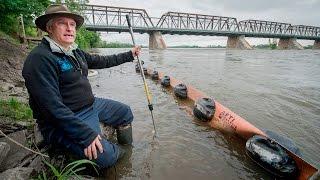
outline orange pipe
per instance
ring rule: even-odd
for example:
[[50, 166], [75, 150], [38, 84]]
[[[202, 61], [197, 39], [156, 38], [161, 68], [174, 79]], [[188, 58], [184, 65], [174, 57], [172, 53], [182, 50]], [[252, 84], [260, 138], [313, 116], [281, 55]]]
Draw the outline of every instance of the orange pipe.
[[[211, 127], [224, 131], [231, 133], [235, 133], [235, 134], [239, 135], [245, 139], [247, 139], [257, 134], [261, 135], [266, 136], [266, 134], [233, 112], [219, 103], [219, 102], [215, 101], [215, 107], [216, 107], [214, 116], [212, 120], [208, 122]], [[207, 97], [204, 93], [200, 91], [189, 85], [187, 85], [188, 92], [187, 94], [189, 99], [193, 101], [194, 102], [198, 100], [196, 99]], [[183, 82], [171, 77], [170, 78], [170, 86], [173, 87]], [[159, 77], [161, 80], [164, 75], [163, 74], [163, 73], [159, 73]]]
[[[235, 134], [240, 136], [246, 140], [255, 135], [261, 135], [267, 137], [265, 133], [250, 123], [221, 104], [215, 100], [215, 112], [212, 120], [208, 122], [208, 125], [216, 129], [226, 132]], [[304, 160], [300, 157], [286, 149], [286, 148], [282, 146], [296, 162], [299, 170], [299, 175], [297, 179], [301, 180], [305, 180], [309, 178], [319, 170]], [[189, 99], [195, 102], [200, 98], [208, 97], [207, 95], [193, 87], [187, 84], [187, 91], [188, 91], [187, 95]], [[183, 82], [170, 76], [170, 86], [173, 87]], [[159, 79], [161, 80], [164, 75], [162, 72], [159, 72]], [[151, 75], [152, 71], [151, 69], [148, 69], [148, 75]]]

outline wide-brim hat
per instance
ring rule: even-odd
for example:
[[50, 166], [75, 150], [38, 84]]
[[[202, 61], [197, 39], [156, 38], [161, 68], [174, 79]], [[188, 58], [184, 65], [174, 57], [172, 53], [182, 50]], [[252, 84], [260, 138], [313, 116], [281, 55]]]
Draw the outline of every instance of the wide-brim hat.
[[80, 15], [77, 14], [70, 11], [67, 6], [60, 4], [54, 4], [52, 5], [51, 5], [46, 9], [45, 14], [38, 17], [35, 21], [36, 26], [42, 30], [43, 31], [47, 31], [46, 29], [46, 25], [49, 20], [56, 17], [66, 17], [74, 19], [76, 23], [76, 27], [77, 29], [83, 24], [84, 20], [84, 18]]

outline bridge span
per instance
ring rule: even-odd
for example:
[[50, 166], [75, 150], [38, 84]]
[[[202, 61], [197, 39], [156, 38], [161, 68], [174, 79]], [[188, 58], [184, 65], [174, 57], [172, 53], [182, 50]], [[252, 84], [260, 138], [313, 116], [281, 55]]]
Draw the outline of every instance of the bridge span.
[[211, 36], [228, 36], [227, 48], [246, 49], [252, 49], [251, 45], [245, 40], [245, 37], [270, 38], [279, 38], [278, 49], [304, 49], [296, 40], [299, 39], [314, 40], [314, 48], [320, 49], [320, 27], [300, 25], [293, 25], [289, 23], [276, 22], [257, 20], [244, 20], [238, 22], [236, 18], [232, 17], [228, 17], [208, 15], [178, 12], [168, 12], [162, 15], [160, 18], [150, 17], [145, 9], [91, 5], [81, 5], [81, 13], [85, 19], [84, 26], [89, 30], [93, 31], [120, 32], [129, 32], [125, 16], [129, 15], [134, 32], [141, 33], [149, 33], [149, 49], [166, 49], [166, 44], [162, 37], [162, 34], [194, 35]]

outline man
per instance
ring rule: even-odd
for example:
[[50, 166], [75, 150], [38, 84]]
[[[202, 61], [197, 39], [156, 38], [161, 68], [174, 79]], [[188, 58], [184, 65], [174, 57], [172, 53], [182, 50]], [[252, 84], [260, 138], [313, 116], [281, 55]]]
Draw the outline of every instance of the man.
[[116, 128], [118, 140], [119, 144], [132, 144], [132, 135], [131, 124], [133, 117], [130, 107], [122, 103], [107, 99], [97, 98], [93, 96], [92, 90], [87, 77], [89, 68], [97, 69], [102, 68], [106, 68], [119, 65], [126, 62], [131, 62], [140, 52], [140, 47], [135, 47], [130, 51], [116, 55], [106, 56], [91, 55], [79, 49], [74, 42], [76, 37], [76, 29], [82, 25], [84, 20], [82, 16], [72, 13], [65, 5], [51, 5], [47, 9], [44, 15], [37, 18], [35, 22], [38, 28], [48, 33], [37, 47], [33, 49], [26, 59], [22, 73], [30, 96], [29, 103], [44, 139], [46, 143], [66, 149], [80, 158], [87, 158], [96, 162], [102, 169], [114, 165], [124, 152], [119, 146], [111, 143], [101, 137], [101, 133], [99, 121]]

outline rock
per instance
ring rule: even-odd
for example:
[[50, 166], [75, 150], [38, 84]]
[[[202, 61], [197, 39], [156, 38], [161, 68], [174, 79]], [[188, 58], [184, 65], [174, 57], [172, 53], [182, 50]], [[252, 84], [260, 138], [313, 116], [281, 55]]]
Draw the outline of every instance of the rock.
[[1, 164], [5, 159], [6, 158], [8, 153], [10, 150], [10, 145], [5, 142], [0, 142], [0, 166]]
[[14, 84], [18, 81], [23, 81], [22, 73], [21, 72], [23, 65], [25, 59], [28, 53], [28, 52], [24, 50], [18, 45], [13, 44], [10, 40], [1, 37], [0, 40], [0, 67], [1, 71], [0, 75], [0, 79], [6, 82]]
[[23, 88], [19, 87], [14, 87], [16, 86], [13, 87], [10, 89], [11, 91], [9, 96], [18, 96], [23, 93], [22, 90], [23, 92]]
[[36, 158], [37, 155], [35, 154], [27, 156], [26, 156], [21, 163], [17, 164], [19, 165], [15, 167], [28, 167], [32, 161]]
[[3, 99], [9, 99], [13, 97], [22, 102], [27, 103], [28, 101], [28, 95], [27, 91], [25, 87], [18, 87], [13, 84], [0, 80], [0, 98]]
[[0, 81], [1, 87], [1, 91], [4, 92], [11, 90], [14, 88], [14, 85], [3, 81]]
[[[9, 144], [10, 146], [10, 150], [7, 157], [6, 158], [3, 162], [0, 167], [0, 172], [15, 167], [19, 164], [24, 160], [26, 156], [29, 156], [32, 152], [29, 151], [17, 145], [6, 138], [5, 137], [0, 139], [0, 142], [5, 142]], [[8, 136], [18, 142], [23, 145], [26, 145], [26, 130], [22, 130], [14, 133], [9, 134]]]
[[[54, 151], [56, 152], [52, 152], [51, 154], [51, 156], [49, 152], [50, 159], [49, 163], [55, 166], [56, 167], [65, 167], [67, 164], [67, 159], [66, 155], [61, 153], [62, 152], [58, 152]], [[56, 153], [54, 154], [52, 154], [52, 153]]]
[[[3, 117], [1, 117], [0, 120], [0, 129], [4, 132], [2, 133], [9, 134], [19, 131], [26, 129], [26, 126], [23, 126], [18, 124], [7, 118]], [[1, 134], [0, 137], [3, 137]]]
[[39, 155], [37, 155], [36, 158], [35, 157], [31, 163], [30, 163], [28, 167], [33, 168], [34, 168], [37, 173], [40, 173], [44, 166], [44, 164], [42, 160], [42, 157]]
[[23, 121], [19, 121], [17, 122], [16, 123], [16, 124], [26, 128], [28, 126], [29, 126], [30, 123], [28, 122]]
[[37, 122], [36, 124], [35, 122], [34, 128], [33, 132], [34, 130], [34, 134], [35, 144], [38, 146], [40, 146], [40, 143], [41, 145], [44, 139], [40, 131], [39, 130]]
[[7, 180], [26, 180], [31, 179], [32, 173], [35, 172], [33, 168], [21, 167], [17, 167], [19, 168], [15, 168], [7, 170], [4, 172], [0, 174], [0, 179]]
[[98, 71], [91, 69], [89, 69], [88, 72], [88, 77], [98, 76], [96, 75], [98, 75]]
[[17, 80], [15, 83], [15, 87], [20, 87], [24, 89], [25, 89], [25, 83], [24, 79], [20, 79], [22, 80]]

